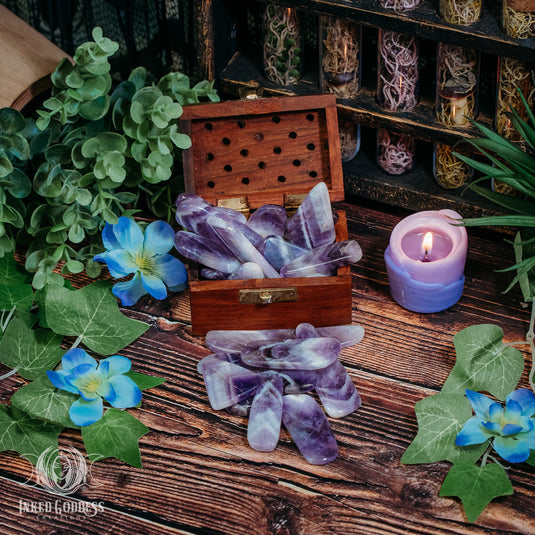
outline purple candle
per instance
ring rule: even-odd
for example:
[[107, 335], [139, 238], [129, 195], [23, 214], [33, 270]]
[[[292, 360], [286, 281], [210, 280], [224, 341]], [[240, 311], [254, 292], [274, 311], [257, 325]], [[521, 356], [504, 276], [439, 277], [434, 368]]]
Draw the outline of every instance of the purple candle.
[[385, 261], [389, 278], [390, 291], [395, 301], [408, 310], [427, 313], [445, 310], [457, 302], [462, 294], [464, 286], [464, 268], [467, 250], [467, 236], [465, 227], [454, 224], [455, 220], [462, 219], [456, 211], [446, 210], [418, 212], [407, 217], [396, 225], [391, 235], [390, 242], [385, 252]]

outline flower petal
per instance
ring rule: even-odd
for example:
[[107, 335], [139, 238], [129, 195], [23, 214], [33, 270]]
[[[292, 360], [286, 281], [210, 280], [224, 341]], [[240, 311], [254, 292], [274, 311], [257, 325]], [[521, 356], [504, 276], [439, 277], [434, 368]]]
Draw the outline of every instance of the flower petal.
[[504, 460], [514, 463], [518, 463], [526, 461], [530, 455], [530, 449], [527, 442], [513, 437], [501, 437], [499, 436], [494, 438], [493, 445], [494, 449]]
[[141, 297], [147, 293], [142, 283], [140, 274], [138, 271], [131, 280], [123, 282], [117, 283], [113, 286], [112, 291], [113, 294], [120, 299], [123, 306], [128, 306], [132, 305], [138, 301], [140, 297]]
[[504, 420], [512, 423], [522, 416], [522, 408], [518, 402], [513, 399], [509, 399], [506, 404], [504, 412]]
[[483, 394], [466, 389], [465, 392], [466, 396], [470, 402], [475, 413], [478, 417], [484, 420], [488, 420], [488, 413], [489, 407], [495, 402]]
[[187, 282], [188, 276], [186, 268], [182, 262], [178, 259], [169, 254], [159, 256], [155, 258], [155, 270], [158, 275], [168, 287], [170, 291], [178, 291], [182, 290]]
[[513, 392], [507, 396], [506, 401], [513, 400], [515, 401], [522, 407], [523, 415], [530, 417], [535, 414], [535, 395], [531, 389], [520, 389]]
[[123, 249], [116, 249], [111, 251], [107, 251], [96, 255], [93, 258], [94, 261], [105, 262], [113, 278], [120, 278], [136, 272], [138, 268], [133, 259], [131, 254]]
[[114, 233], [121, 247], [122, 248], [130, 252], [134, 252], [141, 251], [143, 244], [143, 232], [134, 220], [123, 216], [119, 218], [119, 222], [113, 226]]
[[52, 384], [57, 388], [73, 393], [77, 394], [78, 390], [75, 386], [71, 385], [68, 380], [70, 377], [70, 373], [66, 371], [62, 370], [56, 371], [46, 371], [47, 375]]
[[503, 416], [504, 412], [504, 408], [501, 404], [496, 402], [491, 405], [490, 406], [488, 410], [488, 414], [490, 422], [499, 422]]
[[70, 406], [69, 415], [74, 424], [80, 426], [87, 426], [101, 419], [103, 412], [103, 403], [102, 398], [99, 397], [92, 401], [84, 401], [82, 398], [76, 401]]
[[489, 437], [491, 433], [493, 433], [499, 435], [501, 434], [502, 430], [502, 428], [500, 424], [496, 422], [493, 422], [489, 421], [485, 422], [480, 420], [482, 426], [489, 431]]
[[108, 250], [112, 250], [115, 249], [120, 248], [120, 244], [115, 236], [113, 225], [107, 223], [102, 231], [102, 238], [104, 247]]
[[109, 364], [108, 377], [113, 377], [111, 376], [127, 373], [131, 368], [131, 360], [123, 356], [115, 355], [104, 359], [101, 361], [101, 365], [106, 362]]
[[66, 371], [70, 371], [79, 366], [83, 364], [90, 364], [96, 369], [97, 365], [97, 361], [81, 348], [73, 348], [65, 353], [62, 358], [62, 368]]
[[142, 392], [133, 380], [123, 375], [118, 375], [111, 377], [109, 381], [115, 392], [116, 396], [114, 401], [108, 400], [113, 407], [118, 408], [128, 408], [136, 406], [141, 400], [142, 396]]
[[502, 435], [505, 436], [512, 435], [520, 433], [523, 429], [522, 426], [517, 425], [510, 423], [508, 423], [503, 426], [502, 433]]
[[143, 286], [148, 293], [153, 297], [159, 300], [167, 298], [167, 290], [165, 285], [161, 279], [156, 276], [142, 273], [141, 278]]
[[159, 255], [167, 253], [171, 250], [174, 244], [174, 237], [175, 233], [172, 227], [166, 222], [159, 220], [160, 221], [155, 221], [149, 224], [145, 230], [143, 249], [145, 253], [151, 253], [154, 255]]
[[466, 422], [461, 430], [457, 435], [454, 443], [459, 446], [465, 446], [484, 443], [486, 441], [490, 438], [489, 434], [481, 424], [481, 420], [477, 417], [472, 417]]

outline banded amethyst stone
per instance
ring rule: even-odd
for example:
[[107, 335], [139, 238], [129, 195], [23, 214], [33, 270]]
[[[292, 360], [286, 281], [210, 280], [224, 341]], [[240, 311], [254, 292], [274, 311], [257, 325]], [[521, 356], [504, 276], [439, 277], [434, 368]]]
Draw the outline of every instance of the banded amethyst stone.
[[334, 270], [339, 267], [357, 262], [362, 256], [362, 251], [359, 244], [355, 241], [342, 241], [318, 247], [295, 259], [281, 268], [280, 273], [283, 277], [300, 277], [323, 276], [330, 276], [334, 274]]
[[296, 258], [305, 254], [309, 250], [285, 240], [279, 236], [270, 236], [264, 240], [259, 249], [261, 253], [275, 269], [280, 270], [286, 264], [287, 264]]
[[293, 337], [295, 331], [291, 329], [269, 329], [267, 330], [214, 330], [210, 331], [206, 334], [205, 341], [208, 347], [215, 353], [239, 355], [248, 344], [263, 340], [274, 340], [283, 341]]
[[328, 415], [334, 418], [341, 418], [353, 412], [359, 408], [361, 404], [361, 400], [360, 396], [344, 366], [339, 361], [335, 361], [330, 365], [317, 374], [317, 379], [315, 388], [323, 407]]
[[322, 336], [335, 338], [339, 340], [342, 348], [353, 346], [362, 340], [364, 336], [364, 330], [363, 326], [350, 324], [351, 325], [345, 325], [322, 327], [317, 328], [318, 335]]
[[250, 446], [255, 450], [267, 452], [272, 451], [277, 445], [279, 438], [281, 424], [283, 403], [282, 399], [283, 391], [283, 381], [281, 377], [275, 374], [266, 374], [262, 376], [263, 382], [256, 392], [252, 404], [249, 416], [248, 431], [247, 435]]
[[307, 195], [292, 218], [288, 221], [287, 226], [286, 234], [289, 240], [295, 244], [310, 249], [323, 245], [329, 244], [334, 242], [336, 236], [328, 188], [324, 182], [319, 182]]
[[283, 395], [283, 406], [282, 421], [301, 453], [309, 463], [316, 465], [326, 464], [334, 460], [338, 455], [338, 446], [327, 419], [319, 404], [308, 394]]
[[340, 342], [333, 338], [320, 338], [289, 339], [282, 342], [266, 340], [249, 344], [241, 352], [241, 358], [244, 363], [250, 366], [272, 369], [293, 370], [314, 370], [325, 368], [337, 359], [341, 349]]
[[287, 215], [286, 210], [283, 206], [271, 204], [267, 204], [260, 207], [252, 213], [248, 220], [247, 225], [252, 229], [265, 238], [269, 236], [283, 236], [286, 227]]
[[232, 272], [228, 278], [229, 280], [242, 279], [253, 279], [264, 278], [264, 274], [262, 268], [257, 264], [253, 262], [246, 262], [237, 267], [239, 268]]

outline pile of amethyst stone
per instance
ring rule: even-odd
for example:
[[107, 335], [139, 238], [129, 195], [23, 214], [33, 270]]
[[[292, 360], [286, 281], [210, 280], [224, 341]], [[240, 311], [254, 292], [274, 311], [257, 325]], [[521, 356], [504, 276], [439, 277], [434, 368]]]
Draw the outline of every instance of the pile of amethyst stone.
[[213, 206], [197, 195], [182, 193], [176, 200], [176, 220], [184, 229], [175, 234], [175, 247], [180, 254], [202, 265], [201, 277], [212, 280], [331, 276], [335, 275], [337, 267], [352, 264], [360, 260], [363, 255], [360, 246], [355, 240], [335, 242], [335, 224], [327, 186], [321, 181], [311, 190], [294, 215], [289, 218], [284, 207], [268, 203], [254, 211], [248, 220], [241, 212], [226, 208]]
[[[226, 409], [238, 414], [249, 416], [247, 438], [251, 447], [257, 451], [270, 452], [277, 446], [282, 422], [301, 453], [309, 463], [320, 465], [333, 461], [338, 456], [338, 447], [325, 413], [334, 419], [346, 416], [360, 407], [361, 399], [347, 371], [338, 359], [341, 349], [358, 343], [364, 335], [363, 327], [356, 325], [347, 325], [316, 328], [310, 324], [302, 323], [295, 329], [280, 329], [249, 331], [209, 331], [206, 336], [206, 344], [214, 353], [199, 361], [198, 370], [203, 376], [211, 406], [215, 410]], [[313, 391], [317, 394], [325, 412], [317, 401]]]

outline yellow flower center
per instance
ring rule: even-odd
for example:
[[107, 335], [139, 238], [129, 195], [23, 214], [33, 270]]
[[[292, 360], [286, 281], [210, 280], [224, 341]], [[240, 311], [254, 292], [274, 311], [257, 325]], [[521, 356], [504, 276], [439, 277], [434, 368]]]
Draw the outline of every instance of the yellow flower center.
[[145, 273], [149, 273], [153, 271], [155, 265], [155, 261], [153, 256], [149, 256], [143, 253], [139, 253], [134, 256], [134, 260], [135, 264], [141, 272]]
[[79, 386], [80, 389], [87, 392], [95, 392], [100, 387], [101, 383], [101, 378], [97, 374], [93, 373], [83, 378], [83, 380]]

